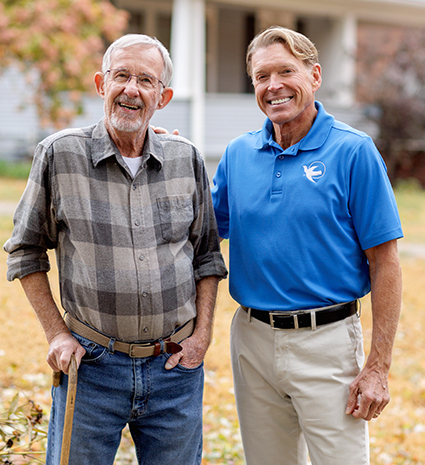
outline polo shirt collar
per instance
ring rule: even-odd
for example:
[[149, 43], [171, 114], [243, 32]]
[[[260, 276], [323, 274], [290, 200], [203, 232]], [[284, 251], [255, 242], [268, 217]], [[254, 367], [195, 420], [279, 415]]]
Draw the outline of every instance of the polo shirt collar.
[[[293, 146], [288, 148], [285, 152], [290, 155], [297, 155], [298, 151], [301, 150], [305, 151], [317, 149], [323, 145], [327, 139], [335, 120], [333, 116], [326, 112], [321, 102], [315, 100], [315, 105], [318, 112], [313, 124], [306, 136]], [[258, 134], [259, 136], [255, 148], [259, 150], [272, 146], [279, 147], [273, 138], [273, 125], [270, 119], [268, 117], [264, 123], [262, 129]]]
[[[93, 143], [91, 155], [93, 164], [96, 167], [98, 163], [110, 157], [115, 156], [120, 162], [121, 155], [115, 144], [111, 138], [106, 128], [104, 118], [94, 127], [92, 137]], [[162, 167], [164, 156], [163, 147], [157, 134], [149, 127], [147, 132], [145, 141], [142, 152], [142, 158], [146, 159], [148, 165], [154, 167], [159, 171]]]

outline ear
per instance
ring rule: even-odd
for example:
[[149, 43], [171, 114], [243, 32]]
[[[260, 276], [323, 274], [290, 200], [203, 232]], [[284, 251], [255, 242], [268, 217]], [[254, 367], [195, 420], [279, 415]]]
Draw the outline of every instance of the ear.
[[173, 90], [171, 87], [166, 87], [162, 92], [160, 101], [157, 107], [157, 109], [163, 109], [171, 100], [173, 96], [174, 91]]
[[320, 64], [316, 63], [313, 67], [312, 69], [313, 85], [313, 91], [315, 92], [320, 88], [322, 81], [322, 77], [321, 68]]
[[94, 77], [94, 80], [97, 92], [100, 97], [104, 98], [105, 93], [104, 92], [104, 84], [105, 86], [104, 79], [104, 74], [100, 72], [97, 72]]

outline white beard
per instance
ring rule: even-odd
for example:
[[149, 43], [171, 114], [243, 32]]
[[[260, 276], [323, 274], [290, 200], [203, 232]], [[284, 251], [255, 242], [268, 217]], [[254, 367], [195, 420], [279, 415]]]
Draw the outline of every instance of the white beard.
[[[119, 116], [113, 111], [111, 115], [110, 122], [111, 126], [116, 130], [120, 132], [125, 132], [130, 133], [139, 131], [142, 128], [143, 122], [141, 118], [133, 119], [131, 117], [127, 118], [123, 115]], [[104, 102], [104, 107], [106, 111], [105, 104], [107, 102]]]
[[136, 132], [140, 130], [142, 126], [142, 120], [140, 119], [135, 120], [131, 119], [127, 119], [123, 117], [119, 117], [114, 113], [111, 117], [110, 123], [115, 130], [122, 132]]

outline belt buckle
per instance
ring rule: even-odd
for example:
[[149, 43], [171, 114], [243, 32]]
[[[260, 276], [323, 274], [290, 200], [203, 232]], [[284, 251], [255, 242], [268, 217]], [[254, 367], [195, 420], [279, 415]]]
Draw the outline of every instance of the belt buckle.
[[310, 314], [311, 323], [310, 327], [313, 332], [317, 329], [316, 322], [316, 310], [303, 311], [305, 310], [300, 310], [298, 311], [291, 311], [269, 312], [270, 322], [271, 328], [276, 331], [283, 328], [278, 328], [274, 326], [274, 316], [292, 317], [294, 322], [294, 329], [298, 330], [300, 328], [299, 325], [298, 316], [305, 314]]
[[140, 357], [134, 354], [134, 350], [138, 348], [147, 348], [153, 346], [153, 344], [149, 343], [144, 344], [142, 343], [131, 343], [133, 344], [129, 344], [129, 348], [128, 353], [129, 357], [134, 358], [138, 358]]
[[275, 327], [274, 316], [292, 317], [294, 321], [294, 327], [295, 329], [299, 329], [298, 316], [300, 313], [305, 313], [301, 311], [277, 311], [275, 312], [269, 312], [270, 324], [271, 328], [276, 331], [278, 331], [283, 329], [285, 328], [281, 328]]

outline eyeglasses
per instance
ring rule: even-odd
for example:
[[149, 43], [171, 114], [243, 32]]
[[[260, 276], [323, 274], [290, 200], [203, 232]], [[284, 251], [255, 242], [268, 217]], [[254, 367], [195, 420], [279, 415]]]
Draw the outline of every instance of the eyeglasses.
[[159, 82], [164, 88], [166, 87], [163, 82], [159, 79], [146, 73], [143, 73], [139, 75], [134, 75], [130, 73], [124, 69], [110, 69], [105, 72], [111, 74], [111, 77], [114, 82], [120, 85], [126, 85], [131, 81], [132, 77], [136, 77], [136, 81], [139, 88], [150, 90], [155, 89]]

